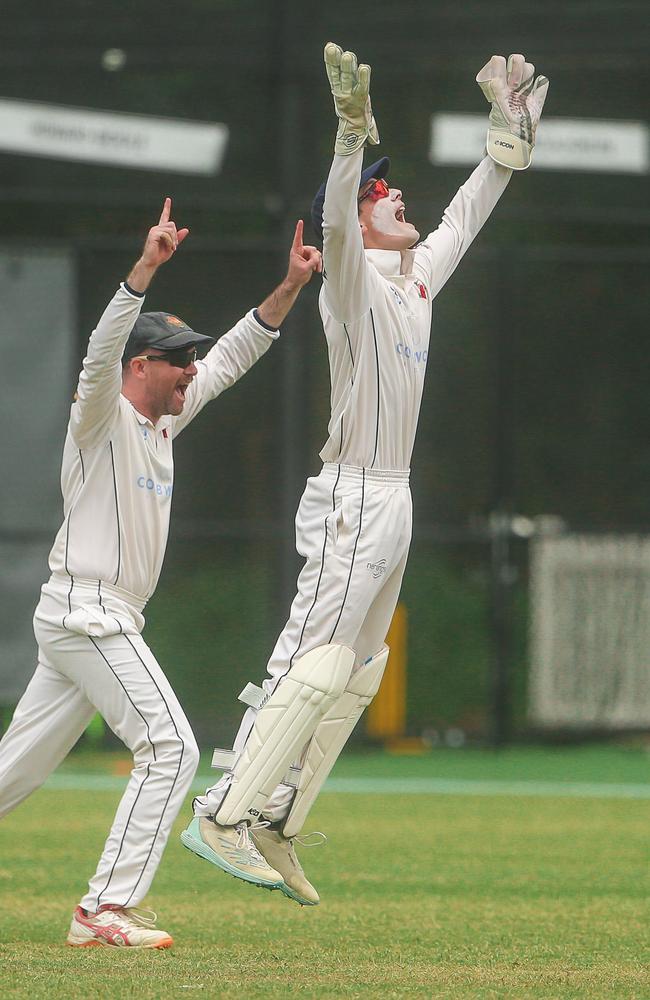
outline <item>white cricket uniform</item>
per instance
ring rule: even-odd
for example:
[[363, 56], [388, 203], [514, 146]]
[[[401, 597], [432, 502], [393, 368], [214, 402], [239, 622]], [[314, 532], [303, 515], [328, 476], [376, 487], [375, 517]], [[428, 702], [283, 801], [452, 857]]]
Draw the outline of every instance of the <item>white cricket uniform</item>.
[[[270, 695], [297, 657], [322, 644], [341, 643], [355, 649], [357, 667], [381, 650], [397, 603], [411, 538], [412, 516], [409, 471], [421, 401], [428, 353], [433, 298], [439, 293], [488, 217], [511, 177], [511, 171], [498, 165], [486, 156], [453, 198], [440, 223], [413, 251], [364, 250], [359, 223], [357, 202], [363, 156], [362, 150], [349, 156], [335, 155], [327, 182], [323, 216], [323, 284], [319, 304], [328, 347], [331, 382], [331, 413], [327, 440], [320, 454], [325, 464], [319, 475], [308, 480], [296, 516], [296, 546], [305, 561], [289, 616], [268, 664], [264, 688]], [[195, 813], [208, 816], [219, 809], [231, 780], [229, 772], [205, 796], [195, 799]], [[263, 812], [272, 821], [285, 817], [294, 790], [281, 784]], [[236, 752], [242, 749], [254, 723], [256, 710], [248, 709], [233, 745]]]
[[122, 372], [121, 359], [127, 338], [141, 310], [143, 297], [122, 285], [110, 302], [91, 337], [70, 416], [63, 457], [61, 481], [65, 516], [50, 554], [51, 577], [44, 586], [34, 617], [39, 663], [0, 746], [0, 817], [11, 810], [44, 781], [77, 741], [97, 709], [134, 755], [134, 766], [97, 870], [80, 905], [93, 912], [103, 903], [138, 906], [148, 891], [173, 823], [199, 764], [198, 750], [191, 728], [162, 670], [140, 634], [144, 624], [143, 609], [156, 587], [166, 546], [173, 487], [172, 441], [208, 401], [236, 382], [269, 347], [278, 334], [259, 324], [252, 310], [215, 344], [203, 361], [196, 361], [198, 372], [188, 389], [182, 414], [160, 417], [155, 426], [121, 394]]

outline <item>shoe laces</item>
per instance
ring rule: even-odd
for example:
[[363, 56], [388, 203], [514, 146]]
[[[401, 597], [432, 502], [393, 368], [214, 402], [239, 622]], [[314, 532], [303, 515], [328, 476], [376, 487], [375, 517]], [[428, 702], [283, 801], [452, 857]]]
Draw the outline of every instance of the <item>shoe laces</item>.
[[109, 909], [118, 913], [128, 921], [136, 925], [151, 929], [155, 926], [157, 919], [157, 915], [154, 911], [138, 907], [128, 908], [117, 905], [109, 904], [101, 908], [101, 913]]
[[238, 832], [237, 849], [249, 851], [254, 858], [266, 864], [265, 860], [258, 850], [250, 835], [252, 831], [268, 828], [270, 825], [270, 821], [260, 820], [254, 823], [249, 825], [244, 822], [237, 824], [235, 828]]
[[297, 835], [291, 839], [303, 847], [316, 847], [323, 846], [327, 841], [327, 836], [320, 831], [314, 831], [303, 836]]

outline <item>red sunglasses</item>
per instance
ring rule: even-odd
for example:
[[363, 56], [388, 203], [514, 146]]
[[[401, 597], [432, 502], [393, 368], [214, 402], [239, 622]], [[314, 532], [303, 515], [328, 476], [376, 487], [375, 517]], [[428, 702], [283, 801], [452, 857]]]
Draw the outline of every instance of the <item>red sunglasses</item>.
[[387, 183], [384, 179], [374, 180], [374, 182], [358, 200], [359, 204], [367, 198], [371, 198], [371, 200], [376, 201], [389, 196], [390, 190]]

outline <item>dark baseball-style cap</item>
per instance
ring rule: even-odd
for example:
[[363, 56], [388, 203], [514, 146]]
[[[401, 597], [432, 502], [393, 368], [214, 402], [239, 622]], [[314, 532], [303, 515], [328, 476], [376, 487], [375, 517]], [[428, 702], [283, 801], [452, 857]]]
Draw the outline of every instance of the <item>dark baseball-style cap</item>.
[[141, 313], [129, 336], [123, 355], [124, 362], [143, 353], [148, 349], [154, 348], [163, 351], [169, 351], [193, 347], [201, 354], [209, 349], [215, 342], [214, 338], [197, 333], [175, 315], [164, 312]]
[[[311, 219], [314, 230], [316, 234], [322, 242], [323, 236], [322, 228], [323, 224], [323, 209], [326, 187], [326, 182], [323, 182], [314, 198], [311, 208]], [[383, 157], [367, 167], [362, 171], [360, 179], [359, 187], [361, 187], [371, 179], [381, 180], [387, 177], [390, 167], [390, 161], [388, 157]]]

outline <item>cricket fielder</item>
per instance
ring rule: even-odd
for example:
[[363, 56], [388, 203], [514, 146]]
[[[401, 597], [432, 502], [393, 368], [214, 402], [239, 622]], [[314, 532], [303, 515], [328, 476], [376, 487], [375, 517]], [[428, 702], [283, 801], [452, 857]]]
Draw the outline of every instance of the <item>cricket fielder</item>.
[[[89, 341], [66, 436], [61, 477], [65, 516], [49, 557], [51, 576], [43, 588], [34, 618], [39, 663], [0, 745], [0, 816], [5, 815], [42, 784], [77, 741], [97, 710], [134, 755], [134, 766], [95, 873], [73, 916], [67, 941], [68, 945], [169, 948], [173, 938], [155, 927], [155, 914], [137, 909], [152, 882], [173, 822], [194, 776], [199, 758], [193, 733], [168, 680], [142, 637], [144, 607], [155, 590], [166, 546], [173, 485], [172, 442], [207, 403], [236, 382], [269, 349], [300, 290], [320, 264], [320, 252], [302, 244], [302, 221], [298, 224], [284, 281], [257, 309], [253, 309], [219, 340], [194, 332], [179, 318], [164, 312], [141, 313], [145, 293], [158, 267], [168, 261], [189, 233], [170, 220], [171, 200], [166, 199], [159, 222], [148, 234], [142, 255], [107, 307]], [[251, 864], [268, 871], [269, 865], [251, 849]], [[211, 347], [201, 361], [196, 353]]]
[[385, 639], [398, 598], [411, 538], [412, 516], [409, 474], [427, 360], [433, 300], [448, 280], [503, 193], [514, 171], [528, 167], [548, 84], [521, 55], [494, 56], [476, 78], [491, 105], [486, 156], [453, 198], [436, 230], [423, 239], [407, 218], [402, 191], [387, 184], [390, 162], [385, 156], [363, 170], [363, 146], [380, 142], [369, 98], [370, 66], [358, 65], [355, 55], [329, 42], [325, 48], [325, 63], [339, 123], [330, 175], [313, 200], [312, 221], [323, 242], [323, 282], [319, 305], [330, 357], [331, 415], [320, 474], [308, 481], [296, 515], [297, 550], [306, 559], [288, 621], [274, 648], [261, 690], [249, 684], [239, 697], [248, 707], [231, 751], [216, 751], [213, 763], [226, 772], [222, 779], [194, 802], [195, 818], [181, 838], [187, 847], [219, 867], [246, 878], [224, 853], [225, 843], [248, 824], [259, 851], [283, 877], [282, 892], [305, 906], [317, 904], [320, 898], [301, 868], [293, 844], [318, 793], [362, 712], [378, 690], [388, 655]]

